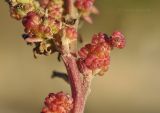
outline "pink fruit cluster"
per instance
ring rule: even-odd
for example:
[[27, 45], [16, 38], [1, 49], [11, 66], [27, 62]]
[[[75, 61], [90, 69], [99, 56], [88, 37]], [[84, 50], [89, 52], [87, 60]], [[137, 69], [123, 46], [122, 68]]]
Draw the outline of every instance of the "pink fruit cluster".
[[98, 69], [98, 74], [101, 75], [103, 75], [104, 72], [107, 71], [108, 68], [110, 63], [110, 52], [113, 47], [122, 48], [125, 46], [125, 40], [123, 34], [119, 32], [115, 32], [110, 36], [112, 37], [108, 37], [106, 34], [102, 33], [95, 34], [92, 38], [92, 42], [90, 44], [86, 44], [85, 46], [81, 48], [79, 52], [78, 52], [80, 57], [78, 61], [78, 64], [81, 72], [83, 73], [83, 70], [85, 70], [85, 66], [89, 69], [93, 71], [97, 71]]
[[78, 9], [84, 12], [86, 11], [90, 11], [95, 1], [96, 0], [76, 0], [75, 4]]
[[126, 43], [124, 35], [120, 32], [116, 31], [117, 32], [113, 32], [111, 36], [112, 42], [112, 46], [118, 48], [122, 49], [123, 48], [125, 47], [125, 43]]
[[62, 44], [62, 37], [68, 38], [68, 42], [71, 43], [71, 42], [76, 40], [78, 36], [77, 29], [77, 28], [72, 21], [74, 20], [66, 14], [64, 5], [65, 6], [67, 1], [61, 0], [5, 0], [9, 3], [11, 16], [16, 19], [21, 20], [24, 27], [24, 32], [26, 32], [22, 35], [26, 42], [28, 43], [35, 44], [34, 52], [35, 56], [38, 54], [42, 55], [40, 54], [48, 55], [58, 50], [62, 52], [61, 48], [64, 48]]
[[67, 27], [65, 28], [66, 36], [67, 37], [71, 40], [73, 40], [77, 39], [78, 35], [77, 30], [73, 27]]
[[98, 14], [98, 10], [97, 9], [94, 5], [95, 0], [76, 0], [75, 5], [80, 12], [80, 14], [81, 14], [83, 19], [89, 23], [92, 23], [92, 20], [90, 16], [91, 13]]
[[88, 68], [94, 71], [94, 70], [99, 69], [105, 71], [108, 67], [110, 62], [110, 58], [109, 56], [111, 48], [109, 44], [107, 43], [106, 42], [106, 38], [108, 38], [106, 34], [102, 33], [97, 33], [99, 34], [95, 34], [92, 38], [92, 42], [91, 43], [86, 45], [80, 49], [79, 54], [80, 58], [79, 60], [82, 65], [83, 62], [86, 66]]
[[73, 107], [73, 99], [68, 95], [62, 92], [60, 92], [56, 94], [52, 93], [50, 93], [48, 97], [47, 96], [45, 100], [44, 104], [45, 102], [45, 107], [43, 108], [41, 113], [69, 113], [70, 111]]
[[[25, 28], [25, 34], [26, 32], [28, 34], [28, 38], [33, 38], [38, 39], [44, 41], [42, 40], [53, 38], [53, 35], [59, 32], [61, 29], [62, 22], [61, 21], [63, 10], [63, 6], [62, 8], [63, 3], [62, 0], [59, 0], [62, 2], [55, 2], [55, 0], [39, 0], [40, 9], [38, 10], [34, 10], [30, 12], [28, 12], [26, 16], [24, 16], [23, 20], [22, 18], [22, 22]], [[40, 10], [42, 11], [39, 11]]]
[[[77, 25], [78, 25], [76, 21], [81, 17], [85, 19], [87, 22], [92, 23], [92, 21], [89, 15], [96, 12], [96, 9], [93, 4], [94, 4], [94, 0], [80, 0], [72, 1], [74, 5], [71, 5], [71, 1], [63, 0], [5, 0], [9, 3], [10, 9], [10, 13], [12, 17], [18, 20], [22, 20], [22, 23], [24, 27], [24, 32], [26, 32], [22, 35], [26, 42], [35, 45], [34, 52], [35, 56], [38, 54], [43, 55], [41, 54], [48, 55], [55, 52], [56, 51], [63, 51], [60, 49], [64, 48], [68, 48], [70, 47], [66, 47], [71, 43], [77, 40], [78, 36], [77, 29]], [[76, 18], [71, 16], [69, 12], [67, 12], [67, 9], [72, 9], [70, 8], [76, 9], [78, 15]], [[62, 40], [66, 40], [68, 41], [67, 46], [65, 42], [62, 42]], [[65, 39], [61, 38], [65, 37]]]
[[[45, 105], [40, 113], [70, 113], [70, 111], [73, 113], [82, 113], [84, 109], [85, 101], [88, 94], [91, 79], [90, 75], [104, 75], [104, 72], [108, 69], [110, 62], [110, 52], [114, 47], [119, 48], [123, 48], [125, 45], [125, 39], [122, 33], [117, 31], [115, 32], [109, 37], [104, 33], [100, 33], [93, 35], [91, 43], [87, 44], [78, 51], [78, 56], [76, 50], [79, 24], [81, 19], [83, 19], [89, 23], [93, 23], [91, 17], [90, 18], [91, 13], [98, 14], [98, 11], [94, 5], [95, 0], [5, 0], [9, 5], [10, 9], [10, 13], [12, 17], [18, 20], [22, 20], [22, 23], [24, 27], [24, 32], [25, 32], [22, 36], [27, 43], [35, 46], [33, 49], [35, 58], [37, 54], [42, 55], [49, 55], [57, 51], [61, 57], [62, 56], [63, 61], [67, 69], [68, 75], [70, 81], [72, 93], [72, 98], [68, 95], [62, 92], [56, 94], [51, 92], [45, 100]], [[82, 77], [81, 75], [87, 75]]]

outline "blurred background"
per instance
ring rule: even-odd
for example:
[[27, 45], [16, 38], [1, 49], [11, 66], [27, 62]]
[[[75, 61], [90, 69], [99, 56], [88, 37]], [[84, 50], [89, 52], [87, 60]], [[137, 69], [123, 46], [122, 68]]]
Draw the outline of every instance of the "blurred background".
[[[111, 54], [111, 65], [109, 70], [104, 76], [100, 77], [99, 76], [95, 77], [92, 83], [92, 92], [89, 97], [86, 106], [85, 113], [160, 113], [160, 40], [160, 0], [97, 0], [96, 5], [100, 11], [99, 16], [93, 16], [94, 21], [93, 25], [85, 24], [80, 31], [84, 38], [85, 43], [79, 46], [81, 46], [90, 41], [92, 34], [96, 33], [100, 31], [110, 34], [116, 30], [120, 30], [125, 34], [127, 42], [126, 48], [122, 50], [115, 49]], [[37, 59], [33, 59], [32, 47], [26, 45], [21, 36], [23, 32], [23, 28], [21, 23], [11, 18], [10, 19], [8, 5], [2, 0], [0, 0], [0, 113], [39, 113], [43, 105], [44, 98], [51, 92], [57, 92], [62, 90], [66, 92], [70, 93], [70, 89], [69, 85], [59, 78], [52, 79], [51, 76], [53, 70], [65, 72], [64, 66], [62, 62], [60, 63], [56, 60], [57, 54], [46, 57], [42, 56]]]

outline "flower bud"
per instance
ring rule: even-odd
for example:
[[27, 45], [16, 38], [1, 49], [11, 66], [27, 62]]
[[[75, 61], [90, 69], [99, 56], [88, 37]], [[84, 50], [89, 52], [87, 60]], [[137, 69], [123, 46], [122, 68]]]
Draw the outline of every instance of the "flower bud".
[[111, 36], [112, 40], [111, 38], [113, 47], [115, 47], [120, 48], [120, 49], [125, 47], [125, 39], [124, 35], [120, 32], [116, 31], [117, 32], [113, 32]]
[[45, 108], [44, 106], [41, 113], [69, 113], [70, 111], [73, 107], [73, 101], [72, 97], [69, 96], [69, 95], [62, 92], [60, 92], [56, 94], [54, 93], [50, 93], [46, 98], [44, 104], [45, 102]]
[[32, 29], [36, 27], [40, 24], [40, 17], [37, 13], [33, 12], [29, 12], [26, 17], [23, 18], [22, 22], [25, 28], [30, 29]]

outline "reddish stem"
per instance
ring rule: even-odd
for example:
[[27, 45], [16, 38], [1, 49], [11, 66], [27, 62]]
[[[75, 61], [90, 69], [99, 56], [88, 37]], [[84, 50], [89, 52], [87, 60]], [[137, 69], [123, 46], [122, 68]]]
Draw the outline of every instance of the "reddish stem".
[[72, 5], [72, 0], [66, 0], [66, 9], [68, 14], [70, 14], [73, 6], [72, 7], [73, 3]]
[[[70, 83], [72, 95], [73, 101], [74, 99], [73, 106], [73, 110], [72, 108], [71, 113], [83, 113], [84, 111], [85, 106], [86, 98], [88, 94], [88, 92], [87, 94], [90, 85], [88, 84], [90, 84], [90, 80], [88, 81], [86, 81], [88, 79], [84, 79], [80, 74], [80, 72], [79, 72], [75, 57], [73, 55], [69, 54], [64, 54], [63, 53], [62, 58], [67, 70], [69, 81], [70, 79]], [[77, 11], [75, 7], [74, 8], [74, 4], [75, 0], [66, 0], [66, 9], [68, 14], [73, 18], [77, 18]], [[77, 26], [78, 26], [78, 22], [77, 24], [74, 25]], [[84, 81], [85, 80], [85, 83]]]
[[66, 10], [69, 15], [73, 18], [78, 18], [77, 11], [77, 10], [74, 5], [74, 2], [77, 0], [65, 0], [66, 2]]
[[80, 74], [76, 63], [76, 59], [70, 54], [66, 55], [63, 55], [62, 57], [68, 73], [68, 75], [70, 82], [72, 92], [72, 96], [74, 100], [74, 106], [71, 112], [72, 113], [83, 113], [85, 105], [85, 96], [83, 92], [82, 77], [81, 79]]

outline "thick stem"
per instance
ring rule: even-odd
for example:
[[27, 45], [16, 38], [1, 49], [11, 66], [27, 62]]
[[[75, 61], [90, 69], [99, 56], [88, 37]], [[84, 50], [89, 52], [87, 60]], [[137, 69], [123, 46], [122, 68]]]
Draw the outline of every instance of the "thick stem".
[[73, 5], [72, 0], [66, 0], [66, 9], [68, 14], [71, 14], [73, 7]]
[[90, 86], [91, 86], [91, 82], [93, 78], [92, 74], [89, 72], [85, 75], [87, 76], [83, 75], [86, 77], [83, 77], [83, 93], [85, 97], [84, 96], [86, 102], [87, 98], [91, 91]]
[[[70, 83], [72, 95], [74, 101], [73, 106], [73, 110], [72, 108], [71, 113], [84, 113], [85, 104], [88, 93], [89, 95], [90, 86], [91, 78], [89, 77], [90, 79], [86, 78], [83, 77], [80, 73], [77, 65], [76, 60], [74, 56], [70, 54], [71, 50], [71, 47], [70, 50], [66, 52], [63, 52], [62, 57], [62, 58], [67, 70], [68, 76]], [[70, 16], [71, 18], [76, 19], [77, 19], [77, 20], [74, 26], [75, 26], [76, 29], [78, 29], [79, 22], [79, 18], [77, 9], [74, 6], [74, 4], [75, 0], [66, 0], [67, 12]], [[73, 42], [72, 44], [74, 44]]]
[[76, 7], [75, 9], [74, 2], [77, 0], [65, 0], [66, 2], [66, 10], [69, 15], [73, 18], [77, 18], [78, 16], [78, 15], [77, 12], [78, 14]]
[[74, 106], [71, 112], [72, 113], [82, 113], [84, 112], [85, 102], [85, 96], [83, 92], [82, 77], [81, 79], [80, 74], [76, 63], [76, 59], [70, 54], [66, 54], [68, 55], [62, 55], [62, 58], [66, 67], [68, 74], [68, 75], [70, 82], [72, 92], [72, 96], [74, 100]]

